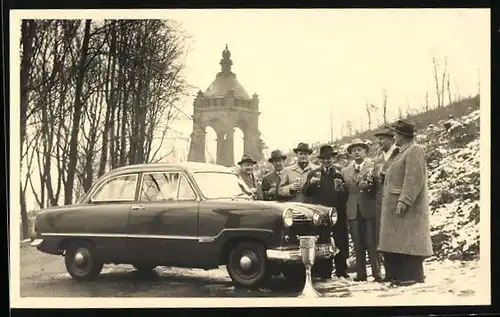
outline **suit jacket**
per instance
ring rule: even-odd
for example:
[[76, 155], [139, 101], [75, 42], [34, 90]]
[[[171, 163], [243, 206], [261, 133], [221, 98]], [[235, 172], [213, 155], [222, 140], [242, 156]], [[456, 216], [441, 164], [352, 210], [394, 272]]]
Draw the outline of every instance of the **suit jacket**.
[[[318, 166], [313, 164], [311, 162], [303, 169], [301, 169], [298, 163], [295, 164], [284, 169], [281, 179], [278, 193], [279, 192], [280, 196], [288, 197], [291, 201], [298, 202], [307, 202], [307, 198], [303, 195], [303, 188], [308, 174], [314, 169], [318, 168]], [[295, 191], [290, 191], [290, 185], [295, 182], [298, 177], [300, 179], [299, 186], [300, 184], [299, 190]]]
[[[284, 201], [288, 200], [287, 197], [279, 196], [278, 189], [280, 185], [281, 179], [281, 175], [283, 174], [283, 170], [279, 175], [275, 170], [274, 172], [267, 175], [263, 178], [261, 183], [258, 189], [258, 200], [265, 200], [272, 201], [270, 200]], [[276, 193], [272, 194], [268, 192], [271, 188], [274, 184], [276, 189]]]
[[359, 207], [359, 211], [362, 217], [366, 219], [371, 219], [375, 218], [375, 207], [376, 209], [375, 192], [366, 190], [360, 191], [358, 184], [362, 179], [374, 166], [372, 161], [365, 159], [363, 166], [359, 173], [355, 172], [354, 161], [342, 170], [342, 174], [345, 180], [345, 186], [348, 192], [347, 209], [347, 216], [348, 220], [355, 220], [357, 216], [358, 205]]
[[[400, 147], [400, 153], [396, 156], [388, 167], [385, 176], [383, 191], [379, 243], [378, 249], [381, 251], [414, 255], [419, 256], [431, 256], [433, 252], [430, 233], [429, 199], [427, 166], [424, 150], [422, 146], [413, 142]], [[407, 210], [402, 214], [395, 214], [396, 207], [398, 202], [402, 202], [408, 206]]]
[[[348, 225], [346, 213], [347, 192], [344, 188], [339, 191], [336, 191], [334, 185], [334, 179], [338, 178], [344, 181], [343, 177], [339, 169], [332, 167], [328, 173], [325, 172], [323, 168], [319, 167], [309, 173], [304, 186], [304, 194], [307, 199], [308, 203], [321, 205], [329, 207], [335, 207], [337, 211], [337, 221], [333, 228], [335, 242], [343, 254], [347, 257], [349, 248]], [[320, 174], [320, 181], [316, 184], [311, 184], [310, 181], [313, 176]]]

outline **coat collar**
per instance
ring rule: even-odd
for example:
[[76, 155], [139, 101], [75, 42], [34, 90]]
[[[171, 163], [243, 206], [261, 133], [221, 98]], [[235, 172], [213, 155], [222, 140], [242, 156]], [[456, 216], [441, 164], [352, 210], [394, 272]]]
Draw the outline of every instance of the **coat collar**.
[[404, 144], [401, 146], [399, 146], [399, 153], [402, 153], [403, 152], [410, 147], [416, 144], [416, 143], [414, 140], [409, 142], [405, 144]]
[[384, 161], [388, 161], [394, 151], [397, 146], [394, 144], [396, 143], [394, 143], [387, 152], [382, 151], [382, 154]]
[[291, 169], [295, 171], [302, 172], [307, 172], [312, 170], [313, 168], [314, 170], [314, 166], [310, 161], [307, 166], [302, 170], [298, 163], [298, 162], [294, 164]]

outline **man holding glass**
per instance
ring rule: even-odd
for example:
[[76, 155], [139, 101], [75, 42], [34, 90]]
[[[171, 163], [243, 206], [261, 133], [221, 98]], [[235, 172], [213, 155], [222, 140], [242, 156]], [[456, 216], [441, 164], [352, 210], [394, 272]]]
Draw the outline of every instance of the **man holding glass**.
[[[321, 163], [321, 167], [311, 171], [307, 177], [304, 188], [304, 195], [309, 198], [309, 203], [322, 205], [328, 207], [334, 207], [337, 211], [337, 221], [333, 228], [335, 243], [340, 252], [334, 257], [335, 269], [335, 275], [340, 278], [348, 278], [347, 269], [347, 259], [349, 254], [348, 237], [348, 227], [346, 213], [347, 192], [343, 187], [344, 180], [339, 170], [333, 165], [333, 159], [337, 154], [330, 145], [325, 145], [320, 148], [318, 157]], [[315, 267], [319, 276], [326, 279], [331, 278], [333, 265], [331, 259], [327, 260], [319, 260]]]
[[310, 171], [318, 167], [310, 162], [309, 157], [313, 152], [307, 143], [300, 142], [294, 150], [297, 156], [297, 162], [291, 166], [284, 169], [278, 191], [279, 195], [286, 198], [291, 201], [296, 202], [306, 202], [306, 198], [303, 194], [303, 187], [305, 179]]

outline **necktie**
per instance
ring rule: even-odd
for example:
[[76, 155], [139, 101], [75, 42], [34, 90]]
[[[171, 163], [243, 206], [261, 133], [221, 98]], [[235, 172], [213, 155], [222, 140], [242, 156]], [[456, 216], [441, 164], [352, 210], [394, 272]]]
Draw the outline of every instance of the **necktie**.
[[360, 167], [361, 166], [357, 165], [355, 167], [355, 172], [358, 173], [360, 172]]

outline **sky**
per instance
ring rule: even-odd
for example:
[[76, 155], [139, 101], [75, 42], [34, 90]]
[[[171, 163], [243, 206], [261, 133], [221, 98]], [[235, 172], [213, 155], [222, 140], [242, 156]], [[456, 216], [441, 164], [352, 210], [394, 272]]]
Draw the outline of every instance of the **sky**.
[[[181, 24], [185, 33], [189, 35], [189, 52], [185, 61], [184, 75], [190, 84], [196, 87], [191, 96], [183, 100], [182, 107], [187, 114], [191, 114], [195, 91], [206, 90], [220, 70], [219, 62], [226, 44], [231, 52], [232, 70], [249, 94], [258, 93], [260, 101], [259, 127], [264, 140], [271, 150], [277, 148], [289, 150], [302, 141], [311, 142], [324, 142], [330, 140], [330, 110], [335, 139], [341, 136], [343, 124], [350, 120], [357, 128], [368, 127], [365, 102], [381, 105], [384, 88], [387, 92], [389, 119], [396, 118], [399, 108], [421, 108], [425, 102], [426, 91], [429, 91], [429, 103], [436, 103], [432, 58], [436, 57], [442, 63], [447, 56], [453, 96], [458, 89], [461, 96], [477, 94], [479, 73], [481, 64], [484, 59], [489, 57], [490, 26], [489, 11], [482, 9], [413, 9], [353, 10], [282, 9], [278, 10], [167, 10], [164, 16]], [[191, 133], [192, 123], [186, 118], [175, 127], [187, 136]], [[241, 155], [241, 144], [235, 144], [235, 157]], [[381, 117], [379, 112], [372, 121], [374, 126]], [[208, 144], [215, 142], [209, 131]]]

